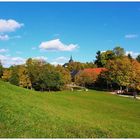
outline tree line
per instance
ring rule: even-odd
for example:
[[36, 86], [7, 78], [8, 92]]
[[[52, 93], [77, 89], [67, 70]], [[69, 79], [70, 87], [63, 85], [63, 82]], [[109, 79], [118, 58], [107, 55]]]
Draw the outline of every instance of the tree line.
[[72, 79], [71, 76], [71, 71], [74, 70], [79, 70], [90, 67], [95, 67], [94, 63], [90, 62], [85, 63], [75, 62], [68, 64], [67, 68], [62, 67], [64, 66], [59, 65], [55, 66], [48, 63], [45, 60], [41, 59], [35, 59], [29, 58], [24, 65], [15, 65], [11, 66], [8, 68], [4, 68], [0, 62], [0, 78], [4, 81], [9, 82], [14, 85], [29, 89], [33, 89], [39, 91], [51, 91], [51, 90], [55, 91], [62, 90], [67, 88], [67, 84], [70, 84]]
[[[112, 50], [108, 50], [103, 52], [99, 51], [96, 54], [96, 60], [92, 62], [83, 63], [79, 62], [72, 62], [67, 64], [67, 68], [60, 65], [55, 66], [48, 63], [44, 60], [40, 59], [35, 59], [29, 58], [24, 65], [15, 65], [8, 68], [4, 68], [0, 62], [0, 78], [4, 81], [9, 82], [12, 84], [25, 88], [32, 89], [40, 91], [49, 91], [53, 90], [54, 91], [63, 90], [67, 88], [67, 85], [73, 82], [78, 85], [90, 88], [109, 89], [113, 89], [111, 90], [118, 89], [119, 87], [120, 90], [125, 89], [128, 91], [130, 89], [136, 90], [140, 90], [140, 55], [139, 55], [135, 58], [133, 58], [130, 54], [126, 55], [124, 49], [120, 47], [116, 47]], [[99, 74], [95, 73], [88, 73], [83, 70], [86, 68], [103, 68], [107, 69], [103, 71]], [[72, 77], [71, 73], [74, 71], [78, 72]]]
[[88, 73], [84, 71], [83, 71], [75, 76], [75, 83], [79, 85], [84, 86], [91, 88], [96, 88], [110, 90], [115, 90], [119, 89], [122, 90], [126, 90], [127, 93], [129, 90], [134, 91], [140, 91], [140, 55], [139, 55], [135, 58], [132, 57], [131, 54], [126, 55], [124, 48], [122, 48], [118, 46], [119, 47], [116, 47], [112, 50], [108, 50], [103, 52], [99, 51], [96, 54], [96, 59], [94, 62], [95, 66], [99, 68], [104, 68], [106, 69], [99, 74], [95, 73]]

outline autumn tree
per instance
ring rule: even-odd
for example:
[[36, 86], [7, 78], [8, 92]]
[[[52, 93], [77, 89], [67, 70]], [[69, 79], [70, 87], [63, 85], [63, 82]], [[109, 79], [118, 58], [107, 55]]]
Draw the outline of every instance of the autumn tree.
[[31, 88], [31, 82], [27, 68], [23, 65], [21, 65], [18, 70], [19, 82], [19, 86], [26, 88]]
[[3, 70], [3, 74], [2, 79], [7, 82], [8, 82], [11, 76], [12, 71], [10, 69], [6, 68]]
[[60, 76], [61, 75], [63, 83], [64, 83], [64, 85], [71, 83], [71, 77], [70, 73], [68, 69], [66, 69], [60, 65], [57, 65], [56, 68], [55, 68], [58, 73], [59, 71]]
[[93, 72], [89, 73], [83, 70], [84, 71], [80, 71], [75, 77], [75, 83], [78, 85], [86, 87], [90, 87], [93, 86], [98, 76], [97, 73]]
[[84, 64], [79, 62], [70, 62], [72, 63], [68, 63], [67, 68], [69, 71], [73, 71], [74, 70], [78, 71], [84, 69]]
[[131, 75], [132, 70], [131, 63], [130, 58], [129, 60], [126, 56], [125, 58], [119, 59], [119, 58], [115, 60], [111, 61], [110, 60], [106, 66], [108, 70], [108, 76], [111, 80], [112, 82], [116, 83], [120, 86], [120, 90], [122, 90], [122, 86], [128, 87], [130, 85]]
[[133, 60], [132, 63], [132, 71], [130, 79], [130, 88], [132, 88], [136, 90], [139, 90], [140, 92], [140, 63], [135, 60]]

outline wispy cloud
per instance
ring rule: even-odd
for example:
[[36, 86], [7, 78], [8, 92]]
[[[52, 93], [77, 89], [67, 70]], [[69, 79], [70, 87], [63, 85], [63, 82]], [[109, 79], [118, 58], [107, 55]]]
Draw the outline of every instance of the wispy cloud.
[[20, 35], [12, 36], [10, 36], [6, 34], [2, 34], [1, 36], [0, 34], [0, 41], [7, 41], [11, 39], [20, 39], [22, 37]]
[[0, 49], [0, 53], [4, 53], [10, 51], [7, 49]]
[[36, 59], [43, 60], [47, 61], [48, 58], [43, 56], [36, 56], [38, 57], [33, 57], [33, 59]]
[[125, 35], [125, 38], [128, 39], [133, 39], [138, 38], [138, 35], [136, 34], [129, 34]]
[[24, 24], [22, 23], [20, 23], [12, 19], [7, 20], [3, 19], [0, 19], [0, 31], [1, 33], [8, 32], [12, 32], [16, 30], [17, 29], [21, 28]]
[[61, 56], [62, 57], [55, 58], [51, 63], [51, 64], [56, 65], [60, 64], [61, 65], [62, 65], [67, 62], [68, 62], [69, 59], [67, 57]]
[[62, 56], [61, 57], [57, 57], [55, 60], [55, 61], [60, 62], [64, 62], [70, 60], [66, 57]]
[[71, 51], [75, 50], [78, 46], [77, 44], [71, 44], [67, 45], [61, 42], [60, 39], [54, 39], [56, 40], [45, 41], [47, 42], [42, 42], [39, 46], [40, 49], [50, 51]]
[[3, 41], [9, 40], [9, 36], [7, 35], [0, 35], [0, 40]]
[[21, 57], [12, 57], [9, 55], [0, 55], [0, 59], [4, 67], [8, 67], [12, 65], [17, 65], [24, 64], [26, 61], [26, 59]]

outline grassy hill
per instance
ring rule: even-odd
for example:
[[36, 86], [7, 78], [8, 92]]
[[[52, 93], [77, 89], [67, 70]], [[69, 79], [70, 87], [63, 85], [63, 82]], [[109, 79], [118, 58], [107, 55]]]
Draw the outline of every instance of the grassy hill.
[[47, 138], [51, 137], [52, 138], [65, 138], [69, 137], [73, 138], [100, 137], [122, 138], [129, 137], [129, 138], [140, 137], [140, 101], [122, 97], [120, 97], [103, 92], [96, 91], [82, 92], [70, 92], [66, 91], [60, 92], [52, 92], [50, 93], [46, 92], [42, 93], [24, 89], [0, 81], [0, 137], [30, 138], [43, 137]]

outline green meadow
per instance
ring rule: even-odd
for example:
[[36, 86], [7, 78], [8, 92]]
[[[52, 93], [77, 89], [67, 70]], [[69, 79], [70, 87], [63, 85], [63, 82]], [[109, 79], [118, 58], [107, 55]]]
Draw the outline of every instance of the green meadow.
[[25, 89], [0, 81], [0, 137], [3, 138], [140, 138], [140, 101], [129, 98], [120, 97], [115, 95], [110, 94], [106, 92], [91, 90], [87, 92], [85, 91], [77, 91], [45, 92], [41, 92], [33, 91]]

